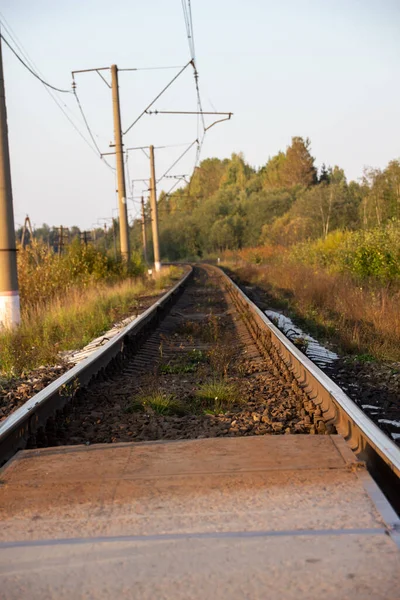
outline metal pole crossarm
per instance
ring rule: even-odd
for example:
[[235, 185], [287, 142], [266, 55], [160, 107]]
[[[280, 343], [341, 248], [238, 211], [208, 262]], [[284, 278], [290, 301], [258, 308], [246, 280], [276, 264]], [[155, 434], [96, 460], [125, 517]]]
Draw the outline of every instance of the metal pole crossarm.
[[72, 86], [74, 91], [76, 87], [75, 78], [74, 79], [75, 74], [91, 72], [96, 72], [107, 86], [111, 89], [112, 87], [99, 71], [110, 70], [110, 67], [103, 67], [101, 68], [96, 68], [80, 70], [76, 70], [71, 72], [73, 81]]
[[[154, 149], [166, 149], [178, 147], [188, 146], [191, 142], [185, 142], [187, 143], [173, 144], [166, 145], [160, 146], [154, 146]], [[142, 150], [149, 149], [149, 146], [138, 146], [140, 147], [135, 147], [127, 148], [126, 151], [137, 150]]]
[[191, 111], [163, 111], [157, 110], [153, 111], [145, 110], [146, 114], [166, 114], [189, 115], [223, 115], [231, 117], [234, 114], [231, 112], [225, 112]]
[[139, 147], [135, 147], [127, 148], [126, 151], [140, 150], [149, 149], [149, 146], [141, 146]]
[[110, 67], [102, 67], [100, 68], [93, 68], [89, 69], [75, 70], [71, 72], [72, 76], [76, 75], [74, 74], [82, 73], [99, 71], [106, 70], [110, 70]]
[[179, 69], [183, 68], [182, 65], [175, 65], [173, 66], [148, 67], [130, 68], [124, 68], [118, 70], [120, 71], [137, 71], [158, 70]]
[[157, 115], [157, 114], [180, 115], [203, 115], [201, 116], [208, 115], [225, 115], [225, 118], [214, 121], [213, 123], [206, 127], [204, 125], [204, 133], [212, 127], [218, 123], [225, 121], [230, 120], [233, 115], [233, 112], [226, 112], [192, 111], [161, 111], [157, 110], [153, 111], [146, 110], [145, 112], [150, 115], [153, 114]]
[[185, 70], [191, 63], [192, 65], [192, 60], [187, 63], [169, 83], [163, 89], [146, 108], [142, 112], [136, 119], [123, 133], [123, 135], [127, 134], [130, 130], [140, 119], [148, 110], [161, 96], [172, 84]]

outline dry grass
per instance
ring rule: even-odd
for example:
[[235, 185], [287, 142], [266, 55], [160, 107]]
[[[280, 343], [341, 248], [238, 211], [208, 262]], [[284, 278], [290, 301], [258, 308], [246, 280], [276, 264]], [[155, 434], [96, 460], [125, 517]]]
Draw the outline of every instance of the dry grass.
[[89, 287], [72, 287], [59, 296], [51, 298], [48, 302], [41, 301], [33, 305], [23, 306], [21, 327], [14, 331], [0, 331], [0, 375], [8, 377], [21, 375], [21, 373], [45, 364], [57, 364], [60, 351], [80, 348], [110, 328], [116, 322], [136, 312], [139, 296], [144, 295], [157, 295], [161, 289], [175, 280], [182, 273], [174, 267], [166, 267], [156, 279], [129, 279], [112, 285], [103, 283], [93, 284]]
[[272, 303], [283, 305], [308, 322], [310, 326], [318, 327], [340, 344], [344, 351], [359, 354], [369, 354], [381, 360], [400, 360], [400, 293], [398, 289], [380, 286], [373, 282], [358, 284], [348, 276], [341, 274], [334, 274], [305, 265], [287, 262], [280, 264], [273, 262], [262, 266], [248, 265], [235, 267], [234, 271], [241, 280], [257, 285], [268, 293]]

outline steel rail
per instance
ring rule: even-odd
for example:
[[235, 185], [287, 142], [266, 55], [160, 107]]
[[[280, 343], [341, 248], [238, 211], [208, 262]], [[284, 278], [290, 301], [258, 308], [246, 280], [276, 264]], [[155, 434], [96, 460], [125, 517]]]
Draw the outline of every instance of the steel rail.
[[221, 273], [227, 288], [239, 309], [244, 315], [256, 338], [261, 345], [267, 348], [272, 344], [281, 359], [293, 374], [298, 384], [321, 410], [325, 423], [334, 425], [338, 433], [342, 435], [359, 459], [365, 461], [369, 469], [373, 472], [377, 467], [377, 456], [385, 463], [398, 479], [400, 475], [400, 449], [349, 397], [337, 384], [295, 346], [219, 267], [211, 266]]
[[[203, 265], [218, 272], [238, 309], [247, 322], [257, 343], [268, 351], [272, 346], [281, 360], [292, 373], [298, 384], [321, 410], [323, 420], [334, 425], [337, 431], [343, 436], [359, 459], [365, 461], [370, 471], [375, 471], [385, 465], [398, 481], [400, 477], [400, 449], [329, 377], [295, 346], [220, 268], [212, 265]], [[0, 460], [5, 463], [16, 451], [25, 447], [28, 439], [32, 435], [58, 410], [63, 408], [71, 399], [78, 388], [87, 385], [91, 379], [115, 362], [122, 361], [125, 354], [139, 349], [144, 337], [167, 311], [194, 271], [190, 270], [172, 289], [100, 349], [71, 369], [29, 400], [0, 424]]]
[[108, 342], [47, 386], [10, 415], [0, 425], [0, 466], [19, 450], [25, 448], [28, 440], [40, 427], [45, 425], [48, 418], [54, 415], [57, 410], [61, 410], [72, 398], [78, 389], [86, 385], [103, 370], [110, 366], [113, 361], [121, 361], [126, 353], [140, 347], [143, 336], [158, 322], [161, 316], [167, 312], [193, 273], [191, 268], [176, 285]]

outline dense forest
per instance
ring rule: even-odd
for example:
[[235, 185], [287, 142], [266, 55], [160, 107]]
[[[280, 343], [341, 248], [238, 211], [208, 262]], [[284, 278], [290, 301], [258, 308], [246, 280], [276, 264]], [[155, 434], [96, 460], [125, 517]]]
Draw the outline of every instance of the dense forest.
[[[212, 253], [269, 243], [289, 246], [307, 240], [325, 238], [335, 230], [362, 230], [380, 227], [400, 217], [400, 160], [392, 160], [384, 170], [366, 168], [359, 182], [347, 181], [344, 171], [338, 166], [324, 166], [317, 170], [310, 148], [310, 140], [295, 136], [286, 150], [270, 158], [259, 171], [248, 165], [241, 154], [233, 154], [229, 160], [213, 158], [202, 161], [187, 185], [169, 195], [161, 192], [158, 203], [159, 211], [161, 247], [164, 259], [175, 260], [189, 257], [200, 258]], [[141, 244], [140, 223], [136, 222], [133, 227], [132, 236], [133, 246], [139, 249]]]
[[[373, 245], [383, 251], [387, 239], [391, 242], [391, 248], [398, 244], [400, 208], [400, 160], [393, 160], [383, 169], [365, 168], [362, 176], [358, 182], [347, 180], [343, 169], [336, 165], [317, 168], [311, 151], [309, 139], [294, 137], [288, 147], [271, 158], [258, 170], [249, 165], [241, 154], [233, 154], [230, 159], [209, 158], [201, 162], [188, 184], [168, 195], [161, 190], [158, 203], [161, 250], [163, 260], [196, 259], [251, 247], [270, 245], [291, 248], [301, 247], [306, 241], [308, 250], [313, 242], [329, 240], [335, 232], [347, 232], [346, 243], [350, 250], [358, 246], [361, 235], [373, 232]], [[118, 223], [115, 219], [112, 223], [85, 233], [74, 227], [63, 231], [61, 243], [66, 244], [77, 238], [89, 242], [117, 257], [119, 245]], [[51, 228], [45, 224], [34, 232], [36, 239], [41, 240], [58, 252], [60, 244], [60, 228]], [[131, 244], [137, 258], [142, 252], [141, 220], [135, 220], [131, 226]], [[148, 203], [146, 209], [148, 257], [152, 258], [151, 222], [150, 209]], [[16, 239], [21, 240], [23, 231], [19, 228]], [[325, 249], [318, 245], [317, 250], [322, 255]], [[24, 241], [30, 243], [28, 230]]]

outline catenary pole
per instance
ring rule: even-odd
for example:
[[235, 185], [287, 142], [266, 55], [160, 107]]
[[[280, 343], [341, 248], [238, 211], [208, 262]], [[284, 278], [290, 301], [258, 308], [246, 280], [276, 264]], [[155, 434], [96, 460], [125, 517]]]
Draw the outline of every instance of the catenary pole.
[[155, 171], [154, 151], [154, 147], [152, 144], [149, 148], [150, 154], [150, 200], [151, 212], [152, 234], [153, 238], [154, 260], [154, 266], [156, 272], [160, 271], [161, 267], [159, 247], [159, 234], [158, 225], [157, 202], [156, 182]]
[[129, 238], [126, 192], [123, 152], [119, 93], [118, 82], [118, 70], [116, 65], [111, 65], [111, 80], [114, 124], [116, 162], [117, 175], [118, 197], [120, 233], [120, 244], [121, 254], [124, 261], [129, 262], [130, 257]]
[[147, 263], [147, 242], [146, 227], [145, 212], [144, 203], [144, 199], [142, 195], [141, 200], [141, 221], [142, 229], [143, 251], [143, 255], [145, 263], [146, 265]]
[[17, 268], [16, 245], [14, 219], [9, 149], [6, 104], [1, 45], [0, 37], [0, 327], [12, 328], [20, 324], [20, 305]]

